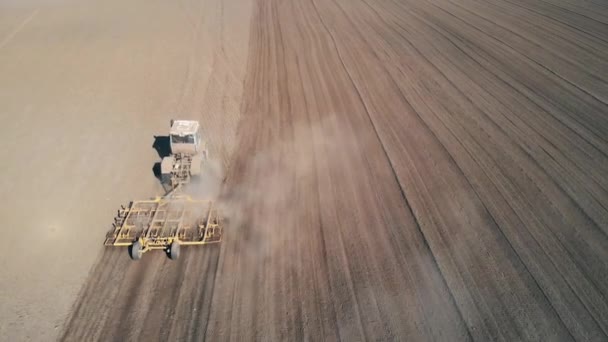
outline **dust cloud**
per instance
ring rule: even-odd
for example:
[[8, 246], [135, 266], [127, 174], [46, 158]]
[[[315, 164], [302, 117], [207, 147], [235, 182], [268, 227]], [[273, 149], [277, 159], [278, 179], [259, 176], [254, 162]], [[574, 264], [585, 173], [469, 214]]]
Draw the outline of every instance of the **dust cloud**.
[[196, 199], [207, 200], [217, 200], [220, 195], [224, 178], [224, 169], [222, 165], [218, 160], [212, 159], [208, 159], [202, 164], [200, 176], [192, 177], [189, 184], [184, 187], [183, 192]]
[[[238, 235], [247, 240], [244, 248], [251, 249], [249, 256], [265, 258], [280, 257], [290, 259], [294, 257], [289, 241], [305, 234], [299, 229], [319, 229], [307, 225], [305, 217], [320, 216], [319, 208], [310, 206], [310, 198], [317, 198], [319, 193], [328, 190], [319, 188], [318, 175], [329, 170], [339, 170], [348, 158], [359, 151], [355, 134], [347, 134], [340, 119], [333, 114], [314, 123], [296, 122], [279, 137], [269, 137], [257, 146], [252, 154], [237, 159], [238, 165], [232, 165], [233, 170], [238, 170], [238, 175], [229, 174], [218, 198], [218, 205], [226, 221], [225, 237], [234, 238]], [[213, 189], [217, 190], [216, 183], [221, 177], [212, 174]]]

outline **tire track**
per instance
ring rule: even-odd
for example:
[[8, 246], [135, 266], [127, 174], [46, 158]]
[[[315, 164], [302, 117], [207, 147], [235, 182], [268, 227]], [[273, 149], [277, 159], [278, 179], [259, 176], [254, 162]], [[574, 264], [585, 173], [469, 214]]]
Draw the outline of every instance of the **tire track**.
[[8, 34], [0, 41], [0, 50], [3, 48], [12, 41], [17, 34], [37, 15], [40, 9], [36, 9], [31, 12], [29, 16], [28, 16], [21, 22]]

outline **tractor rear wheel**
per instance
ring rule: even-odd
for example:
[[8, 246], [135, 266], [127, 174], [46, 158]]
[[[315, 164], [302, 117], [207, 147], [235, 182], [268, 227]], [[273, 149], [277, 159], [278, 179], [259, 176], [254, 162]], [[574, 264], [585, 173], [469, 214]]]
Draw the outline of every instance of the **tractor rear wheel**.
[[173, 241], [170, 246], [167, 252], [168, 255], [171, 260], [176, 260], [179, 258], [180, 252], [180, 245], [178, 241]]

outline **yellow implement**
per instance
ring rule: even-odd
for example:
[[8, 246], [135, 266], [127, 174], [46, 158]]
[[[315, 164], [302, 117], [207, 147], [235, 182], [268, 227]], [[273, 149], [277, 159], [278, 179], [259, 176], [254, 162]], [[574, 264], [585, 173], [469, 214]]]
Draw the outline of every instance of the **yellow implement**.
[[106, 246], [128, 246], [131, 257], [135, 260], [140, 259], [143, 253], [155, 249], [165, 250], [171, 259], [176, 259], [179, 255], [179, 245], [201, 245], [221, 242], [223, 230], [220, 216], [210, 200], [194, 200], [186, 195], [158, 197], [153, 200], [134, 201], [128, 207], [124, 207], [119, 210], [112, 230], [108, 235], [105, 242]]

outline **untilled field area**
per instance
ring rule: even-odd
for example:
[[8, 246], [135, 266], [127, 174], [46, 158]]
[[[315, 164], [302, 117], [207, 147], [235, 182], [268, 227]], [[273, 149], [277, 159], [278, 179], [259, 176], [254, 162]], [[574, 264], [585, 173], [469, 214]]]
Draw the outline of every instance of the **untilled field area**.
[[[4, 336], [71, 340], [433, 340], [608, 340], [608, 6], [601, 1], [445, 0], [293, 0], [142, 2], [96, 2], [86, 5], [10, 6], [11, 15], [0, 14], [0, 111], [5, 115], [2, 158], [5, 163], [1, 188], [8, 199], [0, 213], [8, 222], [8, 257], [3, 259], [1, 326]], [[149, 253], [139, 262], [130, 261], [125, 249], [101, 249], [114, 209], [128, 200], [148, 197], [161, 191], [151, 169], [158, 156], [151, 146], [155, 135], [166, 134], [170, 117], [200, 120], [218, 165], [207, 180], [222, 187], [218, 197], [228, 221], [224, 242], [218, 246], [183, 249], [180, 261], [169, 261], [163, 253]]]

